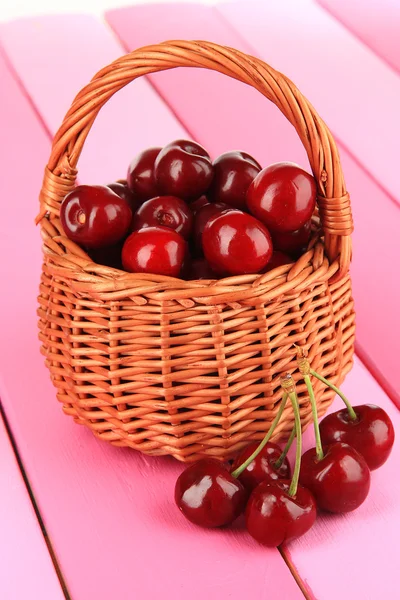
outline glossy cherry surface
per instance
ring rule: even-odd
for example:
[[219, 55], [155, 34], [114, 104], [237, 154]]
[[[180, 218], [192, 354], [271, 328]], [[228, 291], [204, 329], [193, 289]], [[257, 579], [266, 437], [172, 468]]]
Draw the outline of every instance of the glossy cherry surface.
[[172, 229], [187, 239], [191, 233], [193, 221], [193, 215], [187, 204], [179, 198], [172, 196], [158, 196], [144, 202], [138, 209], [134, 215], [132, 221], [132, 230], [138, 230], [145, 227], [158, 226], [164, 226]]
[[273, 269], [286, 264], [293, 263], [293, 261], [291, 257], [284, 253], [279, 251], [274, 250], [273, 252], [270, 260], [263, 271], [264, 272], [268, 272], [272, 270]]
[[207, 203], [196, 212], [194, 220], [193, 233], [193, 241], [196, 253], [203, 254], [202, 239], [203, 233], [207, 223], [223, 212], [230, 209], [230, 207], [222, 203]]
[[155, 174], [157, 185], [161, 193], [167, 195], [173, 195], [185, 200], [192, 200], [197, 198], [207, 191], [211, 183], [213, 176], [213, 169], [210, 157], [206, 150], [201, 146], [194, 142], [186, 140], [177, 140], [164, 147], [157, 157], [155, 164]]
[[294, 163], [274, 163], [261, 171], [250, 185], [247, 196], [247, 204], [251, 213], [259, 219], [272, 230], [279, 232], [286, 232], [295, 231], [304, 226], [306, 222], [310, 220], [314, 210], [316, 201], [316, 184], [314, 179], [310, 174]]
[[208, 195], [209, 199], [215, 202], [222, 202], [240, 210], [247, 211], [246, 198], [247, 191], [250, 185], [256, 176], [260, 172], [261, 167], [255, 159], [247, 153], [239, 151], [231, 151], [221, 155], [213, 162], [214, 174], [213, 180]]
[[148, 227], [132, 233], [125, 242], [122, 251], [122, 262], [125, 270], [131, 272], [143, 272], [175, 277], [179, 277], [183, 266], [187, 250], [187, 245], [183, 237], [171, 229], [163, 227]]
[[136, 211], [140, 203], [138, 199], [128, 186], [126, 182], [117, 181], [107, 185], [108, 189], [109, 188], [128, 203], [132, 211], [132, 213]]
[[[289, 462], [286, 456], [280, 468], [276, 468], [275, 464], [281, 456], [282, 451], [280, 447], [272, 442], [268, 442], [257, 456], [245, 469], [238, 478], [245, 488], [251, 491], [258, 485], [265, 480], [272, 481], [278, 479], [288, 479], [292, 476]], [[259, 444], [258, 441], [250, 444], [242, 450], [236, 458], [232, 467], [232, 472], [243, 464], [257, 448]]]
[[280, 479], [273, 482], [269, 481], [264, 482], [254, 489], [247, 504], [246, 513], [246, 527], [251, 536], [263, 545], [270, 547], [275, 547], [299, 537], [306, 533], [313, 525], [316, 519], [317, 510], [315, 501], [310, 491], [298, 485], [296, 494], [293, 498], [289, 494], [290, 481]]
[[204, 257], [192, 260], [189, 266], [187, 275], [187, 279], [193, 280], [212, 279], [217, 279], [218, 277], [212, 269]]
[[142, 201], [149, 199], [158, 195], [158, 192], [154, 176], [154, 164], [157, 157], [161, 150], [159, 147], [152, 147], [138, 154], [132, 161], [128, 169], [127, 178], [127, 182], [129, 187], [134, 193], [137, 198]]
[[303, 253], [307, 246], [311, 235], [311, 221], [307, 221], [307, 223], [297, 230], [292, 232], [279, 232], [271, 231], [271, 236], [273, 241], [274, 249], [280, 251], [297, 258]]
[[248, 495], [241, 483], [231, 476], [224, 465], [213, 459], [203, 459], [186, 468], [178, 478], [175, 488], [175, 502], [187, 519], [196, 524], [205, 527], [219, 527], [232, 523], [244, 510]]
[[202, 238], [204, 255], [211, 266], [216, 272], [236, 275], [259, 272], [266, 266], [272, 255], [272, 242], [269, 232], [262, 223], [250, 215], [234, 210], [219, 215], [205, 227]]
[[370, 471], [364, 458], [353, 448], [347, 444], [338, 442], [324, 448], [325, 456], [320, 461], [316, 456], [315, 448], [308, 450], [302, 457], [300, 476], [300, 483], [312, 492], [320, 509], [335, 513], [340, 513], [353, 511], [361, 505], [367, 497], [370, 487]]
[[61, 205], [60, 214], [61, 223], [66, 234], [73, 241], [88, 248], [99, 248], [115, 244], [124, 237], [128, 230], [132, 216], [132, 212], [127, 202], [120, 197], [107, 186], [96, 186], [82, 185], [77, 187], [64, 198]]
[[367, 404], [352, 407], [357, 415], [357, 420], [352, 420], [346, 407], [325, 417], [320, 424], [320, 431], [322, 443], [326, 445], [336, 442], [343, 442], [353, 447], [364, 457], [370, 470], [376, 469], [385, 463], [391, 452], [395, 437], [394, 428], [391, 419], [383, 409], [375, 405]]

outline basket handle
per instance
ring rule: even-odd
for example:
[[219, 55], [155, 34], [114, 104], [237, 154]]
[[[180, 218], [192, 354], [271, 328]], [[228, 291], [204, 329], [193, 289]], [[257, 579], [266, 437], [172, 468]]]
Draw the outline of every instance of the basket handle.
[[97, 73], [87, 86], [82, 89], [76, 97], [53, 141], [51, 155], [46, 169], [40, 197], [41, 210], [37, 218], [38, 223], [46, 214], [58, 218], [60, 205], [65, 195], [74, 187], [77, 174], [76, 166], [85, 140], [100, 109], [114, 94], [137, 77], [178, 67], [196, 67], [214, 70], [252, 86], [276, 105], [295, 128], [306, 150], [318, 188], [317, 202], [324, 234], [325, 250], [331, 262], [338, 258], [339, 267], [334, 279], [339, 279], [347, 274], [351, 258], [351, 235], [353, 227], [349, 195], [346, 190], [337, 147], [329, 130], [313, 107], [288, 78], [273, 69], [261, 60], [234, 49], [203, 41], [171, 41], [138, 49], [118, 59]]

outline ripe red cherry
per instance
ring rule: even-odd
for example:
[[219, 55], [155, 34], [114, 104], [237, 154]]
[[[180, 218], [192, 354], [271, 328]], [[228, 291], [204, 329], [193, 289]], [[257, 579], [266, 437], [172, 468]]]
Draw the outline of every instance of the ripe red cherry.
[[336, 442], [343, 442], [350, 445], [363, 456], [370, 470], [376, 469], [385, 463], [391, 452], [395, 436], [393, 424], [387, 413], [378, 406], [368, 404], [353, 407], [357, 416], [357, 420], [352, 420], [347, 409], [340, 410], [325, 417], [320, 424], [320, 431], [322, 443], [326, 445]]
[[282, 252], [273, 250], [273, 252], [270, 260], [263, 271], [265, 273], [270, 271], [278, 267], [286, 264], [293, 263], [293, 261], [291, 257]]
[[247, 153], [238, 151], [233, 151], [222, 154], [213, 162], [214, 172], [213, 180], [208, 195], [211, 201], [218, 202], [222, 202], [240, 210], [247, 211], [246, 198], [247, 191], [250, 185], [256, 176], [260, 172], [261, 167], [257, 161]]
[[155, 178], [160, 192], [166, 195], [172, 195], [177, 196], [185, 200], [192, 200], [197, 198], [207, 191], [212, 180], [213, 172], [210, 156], [204, 148], [195, 142], [184, 140], [177, 140], [164, 147], [158, 156], [155, 162]]
[[202, 195], [197, 199], [192, 202], [191, 201], [190, 208], [195, 216], [196, 215], [202, 207], [209, 204], [209, 202], [206, 196]]
[[278, 250], [297, 258], [303, 253], [309, 241], [311, 233], [311, 221], [308, 221], [302, 228], [292, 232], [280, 232], [270, 231], [273, 243], [274, 249]]
[[131, 272], [143, 272], [175, 277], [179, 277], [185, 258], [187, 247], [185, 240], [173, 230], [163, 227], [148, 227], [132, 233], [125, 242], [122, 251], [122, 262], [125, 270]]
[[88, 248], [99, 248], [115, 244], [124, 237], [128, 230], [132, 216], [132, 212], [127, 202], [120, 197], [108, 187], [99, 185], [98, 186], [80, 185], [66, 195], [61, 204], [60, 215], [62, 226], [67, 236], [75, 242]]
[[247, 504], [246, 513], [246, 527], [251, 536], [263, 545], [270, 547], [275, 547], [301, 536], [307, 532], [313, 525], [316, 519], [316, 503], [309, 490], [299, 485], [295, 496], [291, 497], [289, 493], [290, 481], [280, 479], [275, 481], [264, 481], [254, 489]]
[[217, 272], [237, 275], [251, 273], [257, 273], [265, 268], [272, 255], [272, 242], [269, 232], [262, 223], [250, 215], [235, 210], [221, 214], [205, 227], [202, 238], [204, 254], [213, 269]]
[[261, 171], [250, 185], [247, 196], [247, 204], [250, 212], [272, 230], [279, 232], [288, 232], [295, 231], [304, 226], [306, 222], [310, 220], [315, 208], [316, 198], [316, 184], [314, 179], [310, 174], [294, 163], [283, 162], [273, 164]]
[[121, 181], [117, 181], [107, 185], [108, 189], [109, 188], [128, 203], [133, 213], [134, 213], [140, 204], [138, 199], [130, 189], [126, 182]]
[[159, 147], [152, 147], [138, 154], [132, 161], [128, 169], [127, 178], [127, 183], [130, 188], [138, 199], [142, 201], [149, 199], [158, 195], [158, 192], [154, 176], [154, 163], [161, 150]]
[[240, 482], [233, 478], [223, 465], [214, 459], [203, 459], [186, 468], [179, 477], [175, 487], [175, 502], [187, 519], [196, 524], [205, 527], [220, 527], [233, 522], [244, 510], [247, 498], [247, 493]]
[[196, 212], [194, 222], [193, 232], [193, 236], [195, 251], [199, 254], [203, 254], [202, 238], [205, 227], [209, 221], [219, 215], [223, 212], [231, 208], [222, 203], [208, 203], [202, 207]]
[[364, 458], [353, 448], [347, 444], [337, 442], [325, 448], [325, 456], [319, 461], [317, 457], [315, 447], [309, 450], [302, 456], [300, 475], [300, 483], [312, 492], [319, 508], [334, 513], [350, 512], [356, 509], [363, 503], [367, 496], [370, 488], [370, 472]]
[[187, 278], [191, 280], [214, 279], [218, 278], [215, 272], [211, 268], [207, 261], [203, 258], [199, 258], [193, 260], [188, 267]]
[[193, 216], [191, 210], [185, 202], [179, 198], [172, 196], [159, 196], [146, 201], [139, 207], [132, 220], [132, 230], [138, 230], [145, 227], [160, 226], [171, 228], [187, 239], [191, 233], [193, 220]]
[[[268, 442], [262, 450], [252, 462], [245, 469], [238, 478], [245, 488], [250, 491], [257, 487], [260, 483], [266, 480], [271, 481], [279, 479], [289, 479], [291, 476], [291, 468], [286, 456], [282, 464], [278, 469], [275, 465], [281, 455], [282, 451], [280, 447], [272, 442]], [[259, 446], [259, 442], [255, 442], [244, 448], [236, 458], [232, 467], [232, 472], [244, 463]]]

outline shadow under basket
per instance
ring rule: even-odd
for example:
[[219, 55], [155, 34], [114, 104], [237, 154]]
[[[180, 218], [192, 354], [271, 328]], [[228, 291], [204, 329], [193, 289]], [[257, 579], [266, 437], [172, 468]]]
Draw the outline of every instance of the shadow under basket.
[[[280, 376], [290, 371], [298, 381], [294, 342], [306, 350], [313, 368], [339, 386], [352, 366], [354, 347], [354, 315], [350, 276], [352, 217], [336, 145], [328, 128], [292, 82], [260, 60], [233, 49], [202, 41], [173, 41], [132, 51], [99, 72], [75, 99], [55, 137], [40, 196], [41, 210], [37, 220], [41, 226], [44, 256], [38, 310], [42, 350], [64, 412], [92, 430], [96, 436], [117, 446], [128, 446], [150, 455], [171, 455], [186, 463], [206, 456], [227, 459], [252, 440], [262, 439], [277, 411], [281, 397]], [[59, 219], [60, 205], [65, 195], [74, 188], [77, 174], [76, 166], [83, 144], [100, 109], [114, 93], [139, 76], [178, 67], [199, 67], [211, 69], [251, 85], [278, 107], [295, 128], [307, 152], [318, 190], [313, 237], [305, 254], [295, 263], [281, 266], [263, 275], [245, 275], [214, 281], [188, 281], [147, 274], [131, 274], [94, 263], [84, 251], [64, 236]], [[288, 405], [274, 435], [275, 440], [288, 438], [294, 423], [292, 409]], [[311, 422], [311, 412], [304, 384], [297, 386], [303, 427]], [[323, 415], [333, 399], [333, 392], [315, 384], [319, 414]]]

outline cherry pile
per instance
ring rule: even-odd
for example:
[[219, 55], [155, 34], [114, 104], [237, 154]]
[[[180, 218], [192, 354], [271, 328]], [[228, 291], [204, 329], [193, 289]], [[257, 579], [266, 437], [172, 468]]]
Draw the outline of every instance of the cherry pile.
[[[186, 518], [197, 525], [208, 527], [218, 527], [228, 525], [244, 512], [247, 532], [262, 545], [274, 547], [299, 537], [312, 527], [317, 517], [317, 510], [340, 514], [356, 510], [368, 496], [371, 478], [370, 471], [379, 467], [388, 459], [394, 442], [394, 429], [390, 418], [382, 408], [369, 404], [353, 407], [339, 389], [312, 369], [302, 350], [298, 348], [298, 367], [307, 387], [313, 415], [316, 445], [302, 455], [302, 442], [300, 412], [294, 381], [290, 373], [281, 379], [283, 394], [278, 412], [261, 444], [253, 443], [243, 449], [230, 466], [209, 457], [187, 467], [178, 478], [175, 489], [175, 503]], [[319, 423], [311, 376], [316, 377], [339, 394], [347, 408], [328, 415]], [[292, 404], [295, 420], [295, 426], [283, 451], [279, 446], [269, 441], [283, 413], [288, 397]], [[292, 478], [287, 452], [296, 438], [296, 457]]]
[[238, 151], [226, 152], [213, 161], [203, 147], [192, 141], [176, 140], [162, 148], [149, 148], [134, 158], [129, 166], [126, 180], [120, 180], [106, 185], [80, 185], [67, 195], [61, 204], [60, 217], [65, 234], [87, 251], [95, 262], [131, 272], [142, 272], [191, 279], [213, 279], [233, 275], [264, 273], [276, 267], [292, 262], [300, 256], [308, 244], [311, 232], [311, 218], [315, 208], [316, 196], [315, 178], [294, 163], [277, 163], [263, 169], [257, 161], [247, 153]]

